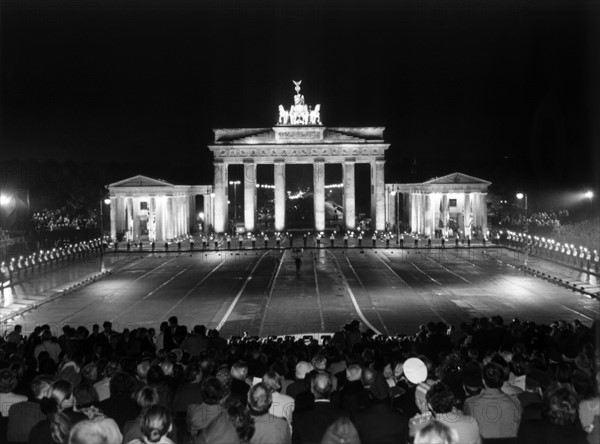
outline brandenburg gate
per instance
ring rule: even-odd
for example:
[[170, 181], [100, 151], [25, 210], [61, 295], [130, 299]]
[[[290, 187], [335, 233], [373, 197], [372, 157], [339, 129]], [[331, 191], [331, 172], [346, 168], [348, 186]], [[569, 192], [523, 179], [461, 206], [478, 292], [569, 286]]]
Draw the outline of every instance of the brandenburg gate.
[[270, 128], [215, 129], [214, 144], [208, 146], [214, 155], [214, 228], [216, 232], [225, 232], [228, 228], [228, 167], [233, 164], [244, 164], [244, 223], [246, 231], [254, 231], [256, 224], [256, 170], [258, 164], [272, 164], [274, 169], [274, 192], [275, 231], [285, 230], [286, 164], [313, 164], [314, 226], [317, 231], [325, 230], [325, 163], [341, 163], [343, 170], [343, 196], [344, 222], [346, 229], [352, 230], [356, 229], [355, 181], [355, 164], [368, 163], [371, 168], [371, 212], [372, 226], [377, 230], [384, 230], [386, 225], [384, 164], [385, 160], [385, 150], [390, 146], [383, 141], [383, 127], [326, 127], [321, 124], [319, 103], [313, 108], [305, 104], [304, 97], [300, 92], [301, 81], [297, 81], [295, 89], [294, 104], [287, 110], [280, 104], [278, 125]]
[[229, 231], [229, 165], [243, 165], [244, 225], [246, 231], [253, 232], [257, 229], [257, 165], [263, 164], [274, 165], [274, 201], [275, 231], [283, 231], [286, 227], [286, 166], [296, 164], [313, 164], [314, 228], [318, 231], [325, 231], [325, 164], [341, 164], [343, 173], [343, 202], [337, 209], [343, 209], [343, 221], [345, 230], [356, 230], [355, 177], [355, 166], [362, 163], [370, 165], [370, 202], [371, 230], [407, 229], [411, 233], [423, 236], [459, 236], [485, 235], [487, 231], [487, 192], [490, 182], [459, 172], [431, 179], [422, 183], [406, 183], [386, 184], [384, 175], [385, 153], [389, 146], [383, 139], [384, 127], [324, 127], [321, 120], [319, 103], [314, 108], [306, 105], [298, 81], [295, 87], [294, 103], [288, 110], [280, 104], [278, 123], [271, 128], [214, 129], [214, 143], [208, 146], [214, 156], [214, 185], [177, 185], [140, 175], [108, 185], [111, 199], [111, 237], [134, 240], [146, 238], [151, 241], [166, 241], [176, 239], [195, 231], [196, 195], [204, 196], [204, 230], [225, 233]]

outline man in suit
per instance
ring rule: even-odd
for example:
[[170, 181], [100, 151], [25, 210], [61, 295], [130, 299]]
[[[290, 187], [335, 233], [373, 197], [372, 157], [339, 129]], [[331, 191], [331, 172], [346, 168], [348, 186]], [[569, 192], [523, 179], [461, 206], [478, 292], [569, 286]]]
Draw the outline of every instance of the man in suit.
[[321, 371], [312, 378], [311, 387], [311, 391], [315, 397], [315, 401], [311, 408], [299, 411], [295, 410], [293, 416], [293, 425], [292, 444], [305, 444], [320, 443], [323, 436], [328, 427], [338, 419], [342, 417], [347, 417], [346, 413], [338, 407], [331, 403], [330, 399], [332, 391], [332, 377], [326, 372]]
[[386, 380], [380, 373], [376, 373], [370, 386], [369, 393], [370, 401], [366, 409], [356, 413], [354, 422], [360, 437], [361, 444], [392, 444], [406, 442], [408, 434], [408, 418], [404, 415], [396, 410], [392, 409], [390, 401], [390, 388]]

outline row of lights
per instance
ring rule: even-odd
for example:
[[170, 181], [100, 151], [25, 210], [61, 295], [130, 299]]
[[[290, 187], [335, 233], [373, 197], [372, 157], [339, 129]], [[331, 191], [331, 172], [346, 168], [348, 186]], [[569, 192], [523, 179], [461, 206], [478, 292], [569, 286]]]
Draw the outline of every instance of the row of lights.
[[[547, 245], [551, 245], [553, 248], [562, 247], [569, 250], [577, 250], [574, 244], [564, 243], [557, 242], [553, 239], [543, 237], [533, 236], [523, 233], [518, 233], [507, 230], [506, 232], [510, 239], [514, 239], [520, 242], [541, 242]], [[587, 253], [591, 251], [597, 254], [597, 250], [591, 250], [583, 246], [579, 246], [579, 250]], [[500, 235], [504, 232], [500, 231]]]

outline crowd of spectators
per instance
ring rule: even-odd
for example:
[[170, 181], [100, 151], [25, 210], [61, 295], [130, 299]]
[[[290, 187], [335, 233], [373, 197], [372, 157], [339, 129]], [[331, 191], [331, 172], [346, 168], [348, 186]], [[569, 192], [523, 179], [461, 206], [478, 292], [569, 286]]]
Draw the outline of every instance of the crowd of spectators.
[[53, 210], [45, 209], [32, 215], [32, 224], [34, 232], [43, 232], [65, 230], [75, 230], [92, 229], [97, 228], [98, 219], [94, 212], [90, 212], [87, 214], [71, 215], [65, 206], [61, 208]]
[[537, 212], [527, 214], [521, 213], [514, 213], [506, 214], [499, 219], [499, 226], [505, 227], [513, 229], [530, 230], [544, 232], [548, 234], [552, 233], [559, 229], [569, 216], [568, 210], [564, 209], [564, 210]]
[[588, 246], [596, 246], [600, 245], [600, 218], [595, 218], [572, 224], [568, 224], [562, 225], [556, 229], [553, 236], [557, 242]]
[[0, 442], [15, 443], [242, 443], [284, 444], [317, 443], [376, 444], [391, 443], [467, 443], [506, 442], [575, 443], [598, 442], [600, 427], [600, 400], [598, 393], [600, 355], [595, 344], [598, 325], [586, 326], [578, 320], [540, 324], [514, 319], [507, 324], [499, 315], [456, 325], [434, 322], [422, 325], [415, 334], [387, 337], [360, 330], [360, 322], [353, 321], [322, 342], [314, 339], [234, 337], [227, 339], [199, 324], [190, 329], [172, 317], [158, 329], [143, 327], [116, 332], [108, 321], [89, 330], [84, 326], [64, 326], [59, 333], [44, 325], [25, 336], [19, 324], [5, 334], [0, 343]]

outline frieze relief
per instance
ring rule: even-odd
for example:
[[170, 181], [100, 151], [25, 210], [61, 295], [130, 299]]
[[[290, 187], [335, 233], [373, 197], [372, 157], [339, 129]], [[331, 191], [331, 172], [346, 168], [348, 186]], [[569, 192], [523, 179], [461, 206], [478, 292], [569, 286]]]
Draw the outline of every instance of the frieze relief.
[[224, 148], [215, 152], [217, 158], [228, 158], [237, 157], [248, 158], [279, 157], [320, 156], [318, 157], [341, 156], [349, 157], [352, 156], [380, 156], [384, 155], [384, 149], [367, 147], [359, 148], [319, 147], [311, 148], [266, 148], [256, 149]]

